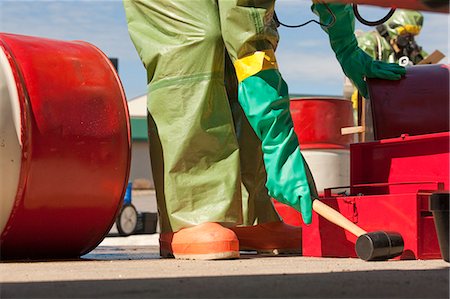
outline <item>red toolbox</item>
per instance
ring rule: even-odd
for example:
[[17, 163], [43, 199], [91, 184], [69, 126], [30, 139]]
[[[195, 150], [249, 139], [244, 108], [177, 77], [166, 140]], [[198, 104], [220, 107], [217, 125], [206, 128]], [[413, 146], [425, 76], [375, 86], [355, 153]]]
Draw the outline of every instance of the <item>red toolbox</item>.
[[[336, 192], [338, 188], [328, 189], [321, 200], [367, 231], [381, 230], [398, 232], [403, 236], [405, 247], [400, 259], [426, 259], [441, 258], [433, 217], [428, 206], [429, 197], [435, 190], [449, 190], [449, 132], [403, 137], [365, 143], [352, 144], [350, 149], [351, 153], [351, 181], [350, 196], [333, 196], [331, 191]], [[357, 238], [313, 212], [313, 220], [311, 225], [303, 225], [303, 256], [340, 257], [356, 257], [354, 246]]]

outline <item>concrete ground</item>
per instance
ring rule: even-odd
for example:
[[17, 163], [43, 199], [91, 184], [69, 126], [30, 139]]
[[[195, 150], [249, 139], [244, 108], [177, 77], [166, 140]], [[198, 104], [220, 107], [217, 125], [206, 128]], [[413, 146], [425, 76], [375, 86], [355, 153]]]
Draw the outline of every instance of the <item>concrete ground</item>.
[[[159, 259], [158, 246], [152, 245], [137, 246], [133, 245], [116, 246], [120, 240], [105, 240], [104, 245], [98, 247], [90, 253], [77, 260], [45, 261], [25, 261], [5, 262], [0, 264], [0, 298], [449, 298], [449, 264], [441, 260], [367, 262], [356, 259], [315, 258], [296, 256], [273, 257], [261, 256], [252, 253], [242, 254], [241, 259], [222, 261], [196, 261], [165, 259]], [[149, 241], [144, 239], [148, 234], [134, 237], [144, 243]], [[157, 240], [157, 235], [151, 235], [150, 242]]]
[[[0, 298], [449, 298], [449, 264], [442, 260], [421, 260], [374, 262], [366, 262], [358, 259], [336, 258], [317, 258], [297, 256], [263, 256], [252, 253], [242, 253], [240, 259], [221, 261], [195, 261], [168, 259], [160, 259], [158, 248], [158, 234], [135, 235], [127, 237], [119, 237], [110, 235], [95, 250], [79, 259], [70, 260], [20, 261], [0, 262]], [[154, 210], [152, 208], [136, 202], [140, 210]]]

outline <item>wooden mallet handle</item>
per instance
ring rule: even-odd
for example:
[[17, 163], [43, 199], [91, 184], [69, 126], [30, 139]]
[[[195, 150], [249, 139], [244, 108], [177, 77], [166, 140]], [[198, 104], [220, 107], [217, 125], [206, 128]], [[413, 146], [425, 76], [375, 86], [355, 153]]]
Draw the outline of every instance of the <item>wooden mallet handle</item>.
[[367, 233], [367, 232], [349, 220], [344, 216], [332, 208], [322, 202], [318, 200], [314, 200], [312, 204], [313, 210], [318, 214], [326, 219], [331, 222], [348, 231], [357, 237]]

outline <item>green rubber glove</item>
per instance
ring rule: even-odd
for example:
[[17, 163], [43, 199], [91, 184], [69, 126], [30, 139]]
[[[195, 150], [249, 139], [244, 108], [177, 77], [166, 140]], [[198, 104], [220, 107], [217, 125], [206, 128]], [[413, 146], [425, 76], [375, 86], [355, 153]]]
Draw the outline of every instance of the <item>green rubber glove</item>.
[[312, 202], [306, 173], [303, 158], [300, 152], [297, 136], [294, 131], [293, 124], [289, 108], [289, 98], [287, 85], [277, 69], [267, 69], [260, 72], [243, 80], [239, 85], [238, 99], [252, 127], [262, 142], [262, 149], [267, 175], [266, 185], [270, 196], [281, 202], [290, 206], [301, 212], [303, 220], [306, 224], [311, 223], [312, 215]]
[[362, 50], [358, 46], [357, 40], [354, 34], [355, 19], [352, 7], [348, 4], [324, 4], [317, 3], [312, 5], [311, 9], [319, 16], [321, 24], [330, 24], [332, 20], [332, 16], [325, 6], [328, 5], [336, 18], [335, 23], [328, 28], [321, 27], [328, 33], [332, 48], [345, 74], [354, 84], [362, 95], [368, 99], [368, 92], [365, 78], [378, 78], [390, 80], [399, 80], [406, 72], [405, 68], [393, 63], [388, 63], [374, 60]]

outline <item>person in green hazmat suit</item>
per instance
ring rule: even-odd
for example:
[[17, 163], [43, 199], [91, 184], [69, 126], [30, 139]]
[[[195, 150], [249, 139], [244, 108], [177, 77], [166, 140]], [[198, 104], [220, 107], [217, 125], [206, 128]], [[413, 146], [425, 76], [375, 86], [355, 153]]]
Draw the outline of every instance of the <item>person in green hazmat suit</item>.
[[[253, 250], [272, 253], [297, 252], [301, 251], [301, 228], [284, 224], [273, 207], [271, 197], [300, 211], [305, 224], [311, 223], [312, 200], [317, 198], [314, 182], [301, 153], [289, 110], [288, 87], [280, 74], [274, 52], [279, 38], [273, 18], [275, 0], [209, 0], [201, 1], [167, 0], [124, 0], [129, 33], [147, 71], [148, 81], [148, 123], [150, 151], [160, 222], [160, 256], [184, 259], [226, 259], [239, 257], [239, 250]], [[331, 45], [345, 73], [364, 95], [368, 93], [364, 77], [377, 77], [396, 80], [406, 71], [402, 67], [373, 60], [358, 47], [354, 33], [354, 16], [350, 5], [314, 3], [312, 8], [323, 24], [329, 24], [336, 17], [334, 25], [325, 29], [330, 38]]]
[[397, 9], [391, 17], [383, 24], [376, 27], [376, 30], [356, 35], [359, 47], [374, 59], [394, 63], [400, 63], [403, 65], [415, 65], [425, 58], [428, 54], [415, 42], [415, 37], [420, 34], [423, 24], [424, 18], [421, 12], [411, 10]]
[[[376, 30], [365, 32], [356, 32], [356, 37], [358, 42], [358, 46], [365, 52], [374, 59], [392, 63], [398, 63], [403, 66], [414, 65], [423, 60], [428, 54], [417, 43], [415, 39], [420, 33], [423, 26], [424, 18], [421, 12], [412, 10], [400, 9], [396, 9], [393, 15], [384, 23], [376, 27]], [[358, 100], [357, 99], [357, 89], [353, 87], [347, 79], [344, 89], [344, 97], [351, 98], [356, 114]], [[345, 91], [349, 89], [350, 93]]]

